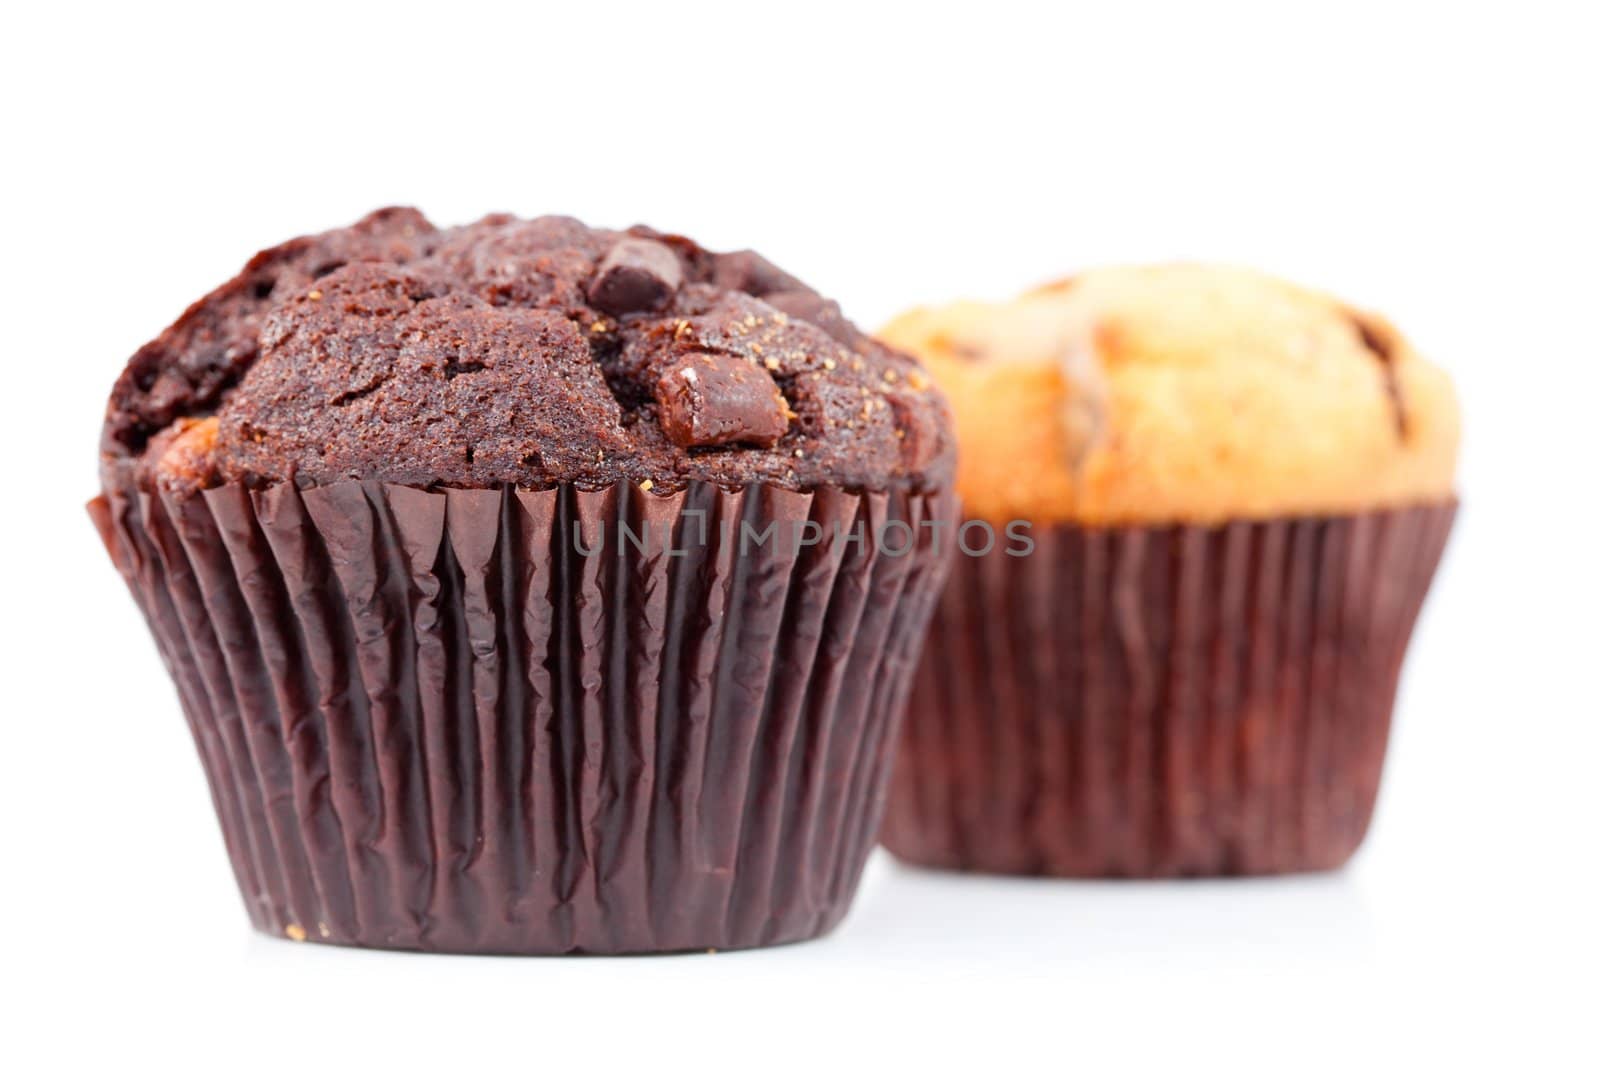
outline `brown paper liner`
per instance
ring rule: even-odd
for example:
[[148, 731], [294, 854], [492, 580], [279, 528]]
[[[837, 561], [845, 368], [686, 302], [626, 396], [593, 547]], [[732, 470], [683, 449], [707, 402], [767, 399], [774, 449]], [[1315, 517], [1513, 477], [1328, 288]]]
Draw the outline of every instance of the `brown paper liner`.
[[1331, 518], [1114, 529], [1035, 527], [1031, 556], [958, 557], [935, 615], [908, 707], [882, 841], [900, 859], [930, 866], [1002, 873], [1084, 877], [1148, 877], [1262, 874], [1335, 868], [1348, 860], [1364, 836], [1374, 806], [1402, 658], [1456, 512], [1452, 503]]
[[[250, 919], [263, 931], [299, 939], [386, 948], [497, 953], [613, 953], [749, 947], [817, 937], [844, 917], [879, 825], [898, 715], [947, 559], [927, 523], [951, 519], [950, 497], [695, 486], [667, 497], [624, 486], [598, 491], [425, 490], [354, 481], [318, 489], [221, 487], [187, 499], [113, 490], [89, 510], [149, 622], [194, 735]], [[757, 533], [778, 522], [775, 539], [740, 552], [741, 520]], [[620, 521], [637, 535], [619, 555]], [[817, 522], [814, 545], [792, 523]]]

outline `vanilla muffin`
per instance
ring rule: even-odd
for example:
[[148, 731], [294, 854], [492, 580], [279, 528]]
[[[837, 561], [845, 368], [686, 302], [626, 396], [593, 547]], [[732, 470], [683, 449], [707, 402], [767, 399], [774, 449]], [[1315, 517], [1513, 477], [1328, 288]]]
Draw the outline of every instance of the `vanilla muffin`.
[[[891, 851], [914, 863], [1015, 873], [1132, 877], [1263, 873], [1332, 868], [1346, 861], [1362, 839], [1374, 805], [1401, 658], [1452, 521], [1460, 415], [1451, 383], [1382, 318], [1253, 271], [1195, 264], [1095, 270], [998, 304], [967, 302], [904, 313], [880, 333], [886, 342], [917, 354], [951, 400], [960, 450], [957, 484], [966, 514], [959, 560], [935, 619], [909, 707], [884, 838]], [[979, 521], [1007, 534], [974, 532]]]

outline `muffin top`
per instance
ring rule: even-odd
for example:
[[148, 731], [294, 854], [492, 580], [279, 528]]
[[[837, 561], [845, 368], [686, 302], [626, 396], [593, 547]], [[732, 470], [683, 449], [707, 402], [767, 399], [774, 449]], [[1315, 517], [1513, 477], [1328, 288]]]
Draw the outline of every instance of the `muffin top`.
[[685, 238], [638, 227], [622, 232], [593, 229], [569, 218], [490, 216], [470, 225], [439, 230], [413, 209], [388, 207], [348, 227], [266, 249], [134, 355], [111, 392], [102, 442], [102, 479], [186, 493], [220, 483], [321, 485], [350, 478], [424, 486], [545, 488], [565, 481], [592, 488], [627, 479], [664, 492], [696, 479], [731, 485], [765, 482], [787, 487], [936, 490], [951, 480], [955, 454], [945, 401], [913, 359], [859, 332], [830, 301], [752, 252], [710, 253]]
[[1088, 524], [1191, 522], [1333, 513], [1442, 500], [1451, 496], [1460, 425], [1457, 404], [1449, 378], [1418, 355], [1391, 325], [1377, 316], [1253, 271], [1199, 264], [1101, 269], [1046, 286], [1003, 304], [968, 302], [904, 313], [881, 332], [883, 340], [918, 354], [951, 399], [962, 449], [956, 484], [969, 514], [991, 520], [1073, 521]]

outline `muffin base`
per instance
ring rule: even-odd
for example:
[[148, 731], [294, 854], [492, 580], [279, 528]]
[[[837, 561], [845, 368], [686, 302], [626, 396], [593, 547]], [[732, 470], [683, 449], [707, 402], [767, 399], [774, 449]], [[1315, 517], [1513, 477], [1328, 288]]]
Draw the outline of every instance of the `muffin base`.
[[[818, 937], [844, 917], [879, 826], [897, 720], [945, 564], [924, 520], [949, 519], [949, 497], [695, 485], [666, 497], [625, 485], [597, 491], [424, 490], [368, 481], [312, 489], [223, 487], [190, 497], [111, 492], [89, 509], [148, 621], [192, 729], [248, 914], [259, 930], [297, 940], [398, 949], [485, 953], [627, 953], [751, 947]], [[774, 525], [775, 535], [753, 547], [741, 540]]]
[[1009, 874], [1133, 878], [1267, 874], [1333, 869], [1347, 861], [1364, 837], [1375, 803], [1402, 658], [1456, 513], [1452, 503], [1337, 517], [1130, 528], [1035, 527], [1032, 555], [958, 558], [935, 615], [909, 703], [882, 841], [897, 857], [917, 865]]

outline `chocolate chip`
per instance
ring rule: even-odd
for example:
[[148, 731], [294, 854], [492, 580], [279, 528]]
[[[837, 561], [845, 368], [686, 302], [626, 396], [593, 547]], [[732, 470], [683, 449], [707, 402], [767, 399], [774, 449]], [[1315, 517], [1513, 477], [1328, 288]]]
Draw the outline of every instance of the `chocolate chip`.
[[1387, 322], [1347, 308], [1347, 314], [1355, 328], [1363, 345], [1373, 354], [1380, 366], [1398, 438], [1403, 441], [1407, 438], [1409, 427], [1406, 399], [1401, 387], [1397, 366], [1397, 351], [1400, 341], [1393, 328]]
[[659, 407], [660, 424], [669, 439], [681, 447], [712, 446], [749, 442], [770, 448], [788, 430], [789, 407], [773, 380], [763, 369], [744, 359], [700, 353], [684, 357], [668, 368], [656, 382], [655, 392]]
[[661, 308], [668, 303], [682, 282], [682, 269], [677, 257], [669, 248], [658, 242], [644, 239], [631, 238], [618, 241], [600, 262], [588, 290], [590, 300], [597, 308], [614, 315]]

